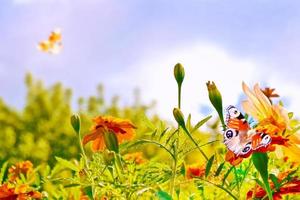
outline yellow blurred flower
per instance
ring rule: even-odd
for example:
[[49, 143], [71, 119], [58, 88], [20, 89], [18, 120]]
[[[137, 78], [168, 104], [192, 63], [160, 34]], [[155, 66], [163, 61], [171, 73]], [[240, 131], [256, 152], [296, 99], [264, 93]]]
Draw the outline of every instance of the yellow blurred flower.
[[141, 152], [132, 152], [134, 153], [129, 153], [125, 155], [124, 154], [124, 159], [126, 160], [135, 162], [137, 164], [141, 164], [146, 162], [146, 160], [143, 156], [143, 153]]

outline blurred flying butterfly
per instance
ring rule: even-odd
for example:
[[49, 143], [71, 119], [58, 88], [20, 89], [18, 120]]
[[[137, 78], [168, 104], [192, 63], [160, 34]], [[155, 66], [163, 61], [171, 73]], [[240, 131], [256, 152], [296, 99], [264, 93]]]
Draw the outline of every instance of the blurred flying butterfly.
[[59, 29], [55, 29], [55, 30], [51, 32], [47, 40], [41, 41], [38, 45], [38, 49], [41, 51], [52, 54], [59, 54], [62, 49], [62, 41], [61, 30]]
[[249, 155], [254, 151], [258, 150], [263, 147], [267, 147], [271, 142], [271, 138], [268, 134], [263, 132], [259, 132], [254, 129], [251, 129], [249, 124], [242, 113], [234, 106], [230, 105], [226, 110], [226, 124], [227, 128], [223, 134], [224, 139], [224, 143], [228, 149], [234, 153], [237, 156]]

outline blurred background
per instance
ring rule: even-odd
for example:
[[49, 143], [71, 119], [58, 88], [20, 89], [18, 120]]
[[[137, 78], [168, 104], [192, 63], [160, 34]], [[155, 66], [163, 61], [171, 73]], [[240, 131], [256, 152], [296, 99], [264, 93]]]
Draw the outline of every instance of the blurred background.
[[[231, 104], [236, 105], [243, 99], [241, 85], [243, 80], [252, 87], [257, 81], [262, 86], [275, 88], [288, 109], [294, 111], [296, 116], [300, 115], [299, 71], [300, 58], [298, 54], [300, 47], [300, 1], [253, 0], [249, 1], [217, 0], [196, 0], [184, 1], [154, 0], [150, 1], [130, 0], [121, 1], [109, 0], [2, 0], [0, 4], [0, 98], [0, 116], [2, 135], [1, 141], [6, 141], [6, 150], [1, 157], [19, 156], [33, 156], [41, 160], [49, 156], [51, 142], [55, 143], [70, 133], [69, 118], [72, 111], [79, 111], [91, 117], [101, 113], [133, 117], [139, 118], [131, 113], [139, 113], [151, 108], [148, 113], [157, 113], [163, 119], [172, 120], [172, 110], [176, 103], [176, 85], [173, 75], [173, 68], [176, 63], [182, 63], [186, 71], [186, 78], [183, 84], [183, 112], [193, 114], [195, 122], [200, 117], [211, 113], [212, 109], [209, 103], [205, 83], [209, 80], [215, 81], [223, 95], [225, 105]], [[58, 55], [52, 55], [38, 50], [36, 46], [41, 40], [46, 39], [55, 28], [61, 28], [63, 49]], [[75, 147], [70, 146], [72, 139], [55, 150], [60, 154], [67, 146], [74, 156], [78, 152]], [[43, 139], [31, 135], [34, 134], [50, 134]], [[21, 152], [14, 153], [16, 144]], [[25, 155], [24, 149], [30, 149]], [[12, 136], [20, 134], [21, 138]], [[58, 137], [53, 137], [54, 131]]]

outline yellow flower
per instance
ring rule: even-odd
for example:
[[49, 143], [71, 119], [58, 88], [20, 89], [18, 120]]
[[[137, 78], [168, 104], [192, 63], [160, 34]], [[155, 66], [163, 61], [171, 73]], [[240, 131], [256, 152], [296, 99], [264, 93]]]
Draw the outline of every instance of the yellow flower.
[[244, 92], [249, 99], [242, 102], [242, 106], [245, 112], [253, 117], [258, 121], [258, 125], [257, 130], [265, 131], [272, 136], [273, 135], [281, 135], [285, 130], [289, 128], [289, 123], [290, 121], [288, 116], [288, 112], [280, 105], [272, 105], [269, 100], [261, 90], [258, 84], [256, 83], [252, 92], [247, 85], [243, 82], [242, 86]]
[[290, 120], [287, 111], [279, 104], [273, 105], [261, 90], [256, 83], [252, 92], [247, 85], [243, 82], [243, 90], [248, 98], [248, 99], [242, 102], [242, 106], [245, 112], [255, 118], [259, 122], [255, 130], [267, 133], [272, 137], [272, 144], [277, 144], [279, 148], [276, 148], [276, 153], [278, 157], [289, 156], [290, 160], [295, 161], [299, 163], [300, 147], [300, 134], [291, 132], [290, 124]]
[[109, 116], [99, 116], [95, 118], [92, 120], [96, 123], [95, 124], [92, 128], [90, 133], [84, 136], [83, 141], [84, 146], [87, 142], [93, 141], [92, 148], [93, 151], [100, 151], [104, 150], [105, 146], [104, 135], [105, 132], [111, 132], [111, 133], [116, 135], [119, 144], [126, 140], [131, 140], [134, 136], [134, 130], [136, 127], [128, 120], [126, 120]]

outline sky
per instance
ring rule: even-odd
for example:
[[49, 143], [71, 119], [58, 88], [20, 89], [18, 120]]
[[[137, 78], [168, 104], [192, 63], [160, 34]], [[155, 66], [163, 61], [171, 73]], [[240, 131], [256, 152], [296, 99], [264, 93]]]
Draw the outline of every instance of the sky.
[[[223, 95], [224, 105], [238, 105], [243, 98], [241, 85], [243, 80], [251, 87], [257, 82], [261, 85], [275, 88], [290, 110], [300, 117], [300, 96], [299, 92], [300, 60], [300, 2], [287, 0], [283, 1], [271, 0], [191, 0], [187, 1], [159, 0], [144, 1], [140, 0], [0, 0], [0, 95], [8, 104], [18, 108], [23, 108], [26, 91], [24, 83], [25, 74], [29, 72], [49, 85], [59, 81], [65, 86], [73, 89], [74, 98], [85, 97], [96, 94], [96, 86], [100, 83], [104, 84], [107, 98], [117, 95], [121, 95], [121, 104], [126, 105], [132, 103], [134, 88], [140, 88], [142, 101], [148, 103], [157, 100], [156, 112], [166, 118], [170, 118], [172, 110], [176, 105], [176, 84], [173, 77], [173, 68], [176, 63], [182, 63], [186, 71], [186, 77], [183, 86], [183, 111], [197, 117], [211, 112], [205, 83], [209, 80], [215, 81]], [[62, 31], [64, 49], [59, 55], [51, 55], [38, 51], [36, 46], [39, 41], [46, 39], [50, 32], [58, 26]]]

